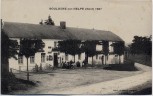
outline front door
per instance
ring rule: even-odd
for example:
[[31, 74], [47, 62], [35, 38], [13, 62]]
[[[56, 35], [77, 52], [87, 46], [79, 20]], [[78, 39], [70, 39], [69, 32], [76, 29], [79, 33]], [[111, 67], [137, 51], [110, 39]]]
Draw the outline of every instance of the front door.
[[58, 67], [58, 60], [57, 53], [54, 53], [54, 67]]
[[102, 62], [102, 66], [104, 63], [104, 56], [102, 56], [101, 58]]

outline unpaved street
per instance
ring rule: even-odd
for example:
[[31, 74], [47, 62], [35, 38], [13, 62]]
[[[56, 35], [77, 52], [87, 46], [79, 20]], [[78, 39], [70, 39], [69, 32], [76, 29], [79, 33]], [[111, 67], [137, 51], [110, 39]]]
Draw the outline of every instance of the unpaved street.
[[143, 65], [137, 64], [135, 65], [138, 67], [139, 71], [115, 71], [111, 70], [95, 69], [76, 69], [74, 70], [58, 69], [50, 73], [46, 74], [31, 74], [30, 79], [36, 82], [36, 81], [39, 82], [37, 87], [35, 87], [25, 91], [17, 91], [11, 94], [114, 94], [120, 91], [121, 90], [126, 90], [130, 88], [144, 83], [150, 80], [151, 80], [151, 68]]

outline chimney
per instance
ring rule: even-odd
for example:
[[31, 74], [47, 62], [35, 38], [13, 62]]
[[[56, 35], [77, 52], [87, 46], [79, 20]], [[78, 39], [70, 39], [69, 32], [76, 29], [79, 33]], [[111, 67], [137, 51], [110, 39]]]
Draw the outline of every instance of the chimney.
[[61, 21], [60, 24], [61, 29], [66, 29], [66, 22], [65, 21]]

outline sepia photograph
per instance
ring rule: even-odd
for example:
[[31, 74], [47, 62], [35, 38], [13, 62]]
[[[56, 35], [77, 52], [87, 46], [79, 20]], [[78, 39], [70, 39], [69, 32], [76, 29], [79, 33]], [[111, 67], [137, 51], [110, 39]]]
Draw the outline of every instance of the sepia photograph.
[[152, 95], [152, 0], [1, 0], [1, 95]]

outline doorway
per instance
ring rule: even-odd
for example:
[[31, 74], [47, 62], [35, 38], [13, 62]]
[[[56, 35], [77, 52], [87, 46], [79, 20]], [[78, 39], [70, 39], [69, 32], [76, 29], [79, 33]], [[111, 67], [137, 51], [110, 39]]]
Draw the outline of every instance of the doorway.
[[58, 67], [58, 60], [57, 53], [54, 53], [54, 67]]

